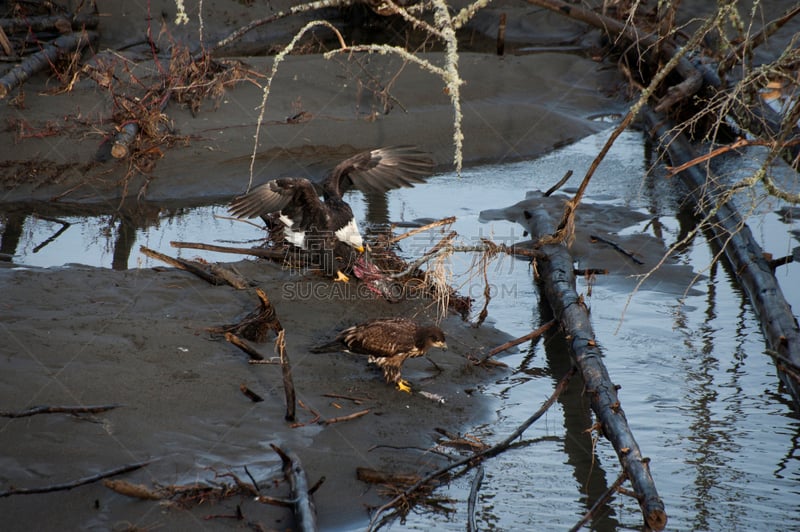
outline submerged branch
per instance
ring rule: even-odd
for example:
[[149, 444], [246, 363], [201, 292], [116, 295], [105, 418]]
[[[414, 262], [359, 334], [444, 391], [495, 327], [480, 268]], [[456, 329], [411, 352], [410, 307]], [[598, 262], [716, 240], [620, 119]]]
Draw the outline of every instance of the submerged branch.
[[574, 365], [561, 379], [550, 396], [535, 413], [531, 416], [510, 435], [499, 443], [493, 446], [452, 463], [426, 475], [388, 502], [376, 510], [370, 521], [369, 530], [375, 530], [389, 520], [391, 516], [381, 517], [386, 511], [394, 507], [399, 503], [408, 499], [414, 492], [428, 484], [433, 480], [444, 475], [453, 469], [463, 466], [469, 466], [479, 463], [482, 459], [495, 456], [508, 449], [515, 439], [519, 437], [554, 404], [557, 399], [566, 388], [571, 378], [576, 372]]
[[527, 341], [537, 339], [556, 324], [556, 320], [551, 320], [535, 330], [521, 337], [509, 341], [494, 348], [484, 357], [475, 363], [476, 365], [480, 365], [497, 354]]

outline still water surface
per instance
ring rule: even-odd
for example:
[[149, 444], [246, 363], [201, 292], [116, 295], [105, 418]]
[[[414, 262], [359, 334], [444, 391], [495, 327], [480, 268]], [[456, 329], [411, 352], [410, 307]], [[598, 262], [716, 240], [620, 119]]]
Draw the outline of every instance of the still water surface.
[[[700, 236], [675, 253], [680, 273], [664, 275], [633, 294], [636, 281], [618, 270], [591, 282], [579, 278], [578, 291], [587, 295], [595, 330], [612, 380], [621, 386], [620, 400], [643, 454], [651, 459], [652, 474], [669, 516], [668, 530], [797, 530], [800, 519], [800, 420], [789, 397], [780, 387], [754, 313], [734, 282], [726, 265], [712, 262], [714, 252]], [[517, 447], [485, 463], [485, 476], [477, 499], [477, 523], [484, 530], [567, 530], [619, 474], [619, 463], [609, 443], [586, 432], [593, 421], [577, 384], [550, 411], [527, 431]], [[466, 245], [486, 236], [507, 244], [525, 239], [518, 224], [502, 221], [482, 222], [480, 211], [507, 207], [525, 198], [525, 191], [547, 188], [571, 168], [575, 187], [606, 137], [601, 133], [532, 162], [469, 169], [460, 177], [440, 174], [418, 188], [390, 192], [385, 203], [364, 200], [359, 193], [348, 197], [359, 218], [403, 221], [458, 216], [454, 228]], [[140, 244], [171, 255], [231, 262], [240, 257], [169, 247], [172, 240], [238, 245], [261, 237], [259, 229], [225, 219], [225, 206], [213, 205], [165, 213], [156, 227], [136, 231], [129, 256], [115, 249], [120, 225], [110, 218], [59, 217], [71, 224], [57, 237], [41, 246], [63, 226], [60, 222], [27, 218], [14, 261], [21, 264], [56, 268], [73, 262], [105, 267], [150, 267], [158, 264], [138, 253]], [[671, 245], [685, 233], [686, 216], [675, 216], [678, 203], [667, 179], [647, 172], [649, 154], [639, 133], [627, 133], [622, 137], [587, 189], [587, 203], [601, 213], [606, 205], [629, 210], [631, 217], [620, 229], [619, 235], [649, 234]], [[514, 370], [509, 376], [483, 385], [483, 393], [497, 401], [495, 416], [488, 424], [463, 429], [490, 443], [503, 439], [537, 409], [569, 366], [562, 341], [558, 336], [499, 357]], [[513, 336], [521, 336], [547, 320], [526, 262], [504, 258], [488, 268], [494, 295], [488, 310], [492, 324]], [[472, 471], [436, 493], [453, 499], [453, 514], [412, 513], [404, 524], [396, 523], [390, 529], [428, 529], [464, 530]], [[796, 244], [790, 232], [795, 227], [777, 217], [772, 206], [749, 221], [767, 251], [781, 257]], [[595, 530], [639, 530], [643, 521], [638, 506], [629, 497], [617, 496], [591, 524]], [[483, 281], [463, 275], [473, 258], [456, 254], [452, 263], [455, 284], [482, 304]], [[791, 264], [778, 270], [778, 277], [793, 308], [800, 308], [800, 266]], [[403, 245], [407, 256], [417, 256], [439, 238], [428, 234]], [[582, 257], [579, 266], [592, 268], [591, 257]]]

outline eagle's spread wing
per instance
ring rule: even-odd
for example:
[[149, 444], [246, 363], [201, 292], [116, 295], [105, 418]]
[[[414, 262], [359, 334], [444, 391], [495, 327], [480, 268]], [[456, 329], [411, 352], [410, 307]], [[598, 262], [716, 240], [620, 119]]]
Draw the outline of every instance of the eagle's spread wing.
[[411, 146], [397, 146], [380, 148], [359, 153], [338, 164], [326, 179], [323, 188], [331, 195], [340, 196], [353, 187], [365, 192], [385, 192], [391, 189], [403, 187], [412, 187], [416, 184], [424, 182], [424, 178], [432, 174], [433, 162], [429, 155]]
[[411, 320], [404, 318], [391, 318], [374, 320], [351, 327], [341, 332], [339, 336], [340, 341], [352, 352], [371, 355], [375, 357], [390, 357], [412, 351], [415, 347], [414, 340], [417, 325]]
[[303, 178], [281, 178], [269, 181], [234, 199], [229, 207], [229, 211], [238, 218], [251, 218], [259, 216], [265, 216], [271, 213], [280, 212], [291, 219], [300, 226], [306, 225], [303, 221], [304, 213], [319, 209], [322, 204], [311, 182]]

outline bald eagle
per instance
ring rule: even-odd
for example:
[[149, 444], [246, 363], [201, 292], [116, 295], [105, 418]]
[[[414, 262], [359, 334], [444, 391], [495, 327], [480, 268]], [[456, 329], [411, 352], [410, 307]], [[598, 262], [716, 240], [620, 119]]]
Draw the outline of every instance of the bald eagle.
[[298, 248], [312, 252], [312, 257], [326, 272], [337, 280], [348, 282], [348, 277], [342, 271], [343, 266], [339, 256], [343, 253], [341, 243], [360, 252], [364, 252], [364, 242], [350, 207], [343, 199], [342, 195], [352, 187], [368, 192], [385, 192], [394, 188], [413, 186], [432, 172], [433, 162], [429, 155], [410, 146], [395, 146], [375, 149], [359, 153], [338, 164], [327, 176], [321, 185], [322, 202], [313, 183], [307, 179], [298, 177], [280, 178], [269, 181], [234, 199], [229, 207], [230, 213], [239, 218], [264, 217], [272, 213], [277, 213], [287, 241]]
[[447, 348], [443, 331], [437, 326], [422, 326], [410, 319], [401, 317], [373, 319], [342, 330], [332, 342], [312, 348], [310, 352], [319, 353], [340, 350], [369, 356], [368, 362], [375, 364], [381, 368], [387, 383], [395, 383], [398, 389], [410, 393], [410, 384], [401, 378], [401, 366], [406, 359], [425, 355], [431, 347]]

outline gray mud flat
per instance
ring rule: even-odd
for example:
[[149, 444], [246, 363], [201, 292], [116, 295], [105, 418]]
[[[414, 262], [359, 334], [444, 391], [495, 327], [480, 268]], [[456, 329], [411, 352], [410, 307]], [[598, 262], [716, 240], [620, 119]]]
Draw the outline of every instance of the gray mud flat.
[[[308, 348], [332, 336], [337, 329], [375, 316], [416, 315], [423, 321], [431, 318], [428, 301], [393, 304], [359, 295], [352, 285], [336, 285], [315, 276], [285, 271], [271, 264], [243, 261], [236, 266], [270, 295], [285, 331], [297, 395], [304, 407], [297, 410], [298, 428], [284, 420], [285, 406], [279, 366], [248, 364], [246, 355], [225, 341], [211, 339], [204, 327], [234, 322], [258, 305], [253, 292], [211, 286], [181, 271], [130, 270], [121, 272], [77, 266], [50, 270], [1, 270], [4, 289], [2, 326], [11, 341], [11, 350], [2, 360], [2, 374], [15, 376], [14, 383], [4, 379], [0, 392], [4, 409], [21, 411], [33, 404], [54, 405], [123, 404], [116, 410], [92, 416], [45, 415], [4, 421], [0, 439], [6, 452], [2, 458], [3, 485], [31, 487], [64, 482], [140, 460], [155, 459], [154, 464], [122, 478], [145, 485], [192, 484], [230, 471], [245, 479], [244, 465], [260, 483], [266, 495], [285, 496], [278, 458], [268, 445], [272, 443], [297, 451], [312, 483], [324, 475], [326, 479], [315, 495], [321, 525], [327, 528], [365, 523], [367, 505], [381, 504], [378, 490], [356, 480], [356, 467], [412, 474], [435, 466], [443, 459], [425, 451], [436, 444], [436, 427], [454, 432], [484, 419], [493, 401], [479, 394], [480, 381], [504, 371], [474, 369], [465, 355], [479, 355], [508, 338], [490, 328], [475, 329], [453, 316], [442, 323], [451, 349], [428, 353], [440, 369], [421, 358], [406, 363], [403, 374], [416, 388], [443, 396], [444, 405], [420, 395], [403, 393], [384, 383], [380, 372], [361, 357], [345, 353], [309, 354]], [[114, 527], [126, 521], [139, 527], [190, 528], [206, 515], [234, 514], [240, 504], [246, 519], [275, 528], [291, 526], [289, 511], [236, 496], [217, 504], [207, 503], [190, 510], [162, 508], [157, 502], [128, 499], [97, 483], [69, 491], [1, 500], [5, 523], [14, 523], [13, 529]], [[359, 419], [328, 425], [313, 422], [315, 411], [325, 420], [365, 409], [371, 413]], [[266, 400], [254, 404], [239, 391], [243, 383]], [[265, 355], [273, 355], [272, 340], [259, 346]], [[361, 404], [325, 393], [357, 398]]]

